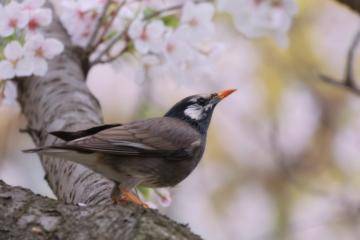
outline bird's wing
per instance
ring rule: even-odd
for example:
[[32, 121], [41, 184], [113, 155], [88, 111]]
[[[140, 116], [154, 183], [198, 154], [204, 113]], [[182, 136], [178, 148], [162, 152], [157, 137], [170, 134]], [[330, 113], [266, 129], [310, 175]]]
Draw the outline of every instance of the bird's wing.
[[195, 148], [201, 145], [201, 135], [193, 128], [185, 122], [173, 118], [163, 117], [134, 122], [106, 129], [95, 134], [68, 142], [64, 146], [65, 149], [69, 149], [88, 152], [99, 152], [118, 155], [135, 156], [162, 156], [185, 157], [181, 154], [188, 154], [187, 151], [190, 148]]

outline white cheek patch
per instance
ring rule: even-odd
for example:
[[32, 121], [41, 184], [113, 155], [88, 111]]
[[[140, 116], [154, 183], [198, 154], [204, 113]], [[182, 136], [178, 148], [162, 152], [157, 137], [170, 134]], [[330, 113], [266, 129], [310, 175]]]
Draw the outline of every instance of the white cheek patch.
[[204, 114], [203, 115], [204, 110], [203, 107], [200, 106], [196, 104], [188, 106], [188, 107], [184, 112], [184, 114], [191, 118], [195, 120], [199, 120], [202, 119]]
[[204, 107], [205, 111], [207, 111], [213, 108], [213, 104], [209, 104]]
[[195, 102], [193, 103], [197, 102], [198, 97], [194, 97], [189, 100], [191, 102]]

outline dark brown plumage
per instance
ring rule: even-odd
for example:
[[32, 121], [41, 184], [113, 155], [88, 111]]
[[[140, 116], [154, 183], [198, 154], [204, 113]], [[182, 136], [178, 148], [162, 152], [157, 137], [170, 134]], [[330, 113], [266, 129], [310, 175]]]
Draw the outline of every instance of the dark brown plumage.
[[[126, 192], [139, 185], [150, 187], [166, 187], [176, 185], [188, 176], [195, 168], [203, 155], [206, 143], [206, 134], [214, 108], [219, 101], [235, 90], [227, 90], [222, 92], [208, 95], [195, 95], [184, 99], [178, 103], [163, 117], [149, 119], [123, 124], [104, 125], [76, 132], [67, 132], [59, 131], [50, 133], [67, 142], [50, 146], [28, 150], [24, 152], [40, 152], [44, 154], [60, 156], [65, 159], [79, 163], [103, 175], [116, 183], [113, 194], [114, 199], [119, 189]], [[126, 199], [134, 201], [133, 196], [126, 196]]]

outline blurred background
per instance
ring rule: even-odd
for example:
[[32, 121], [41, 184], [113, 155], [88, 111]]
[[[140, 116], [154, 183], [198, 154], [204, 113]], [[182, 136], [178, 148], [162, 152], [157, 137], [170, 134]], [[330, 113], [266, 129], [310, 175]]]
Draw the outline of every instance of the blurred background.
[[[100, 66], [91, 70], [88, 83], [91, 89], [101, 102], [106, 123], [131, 121], [137, 119], [162, 115], [177, 101], [191, 94], [213, 92], [228, 88], [237, 88], [238, 91], [217, 107], [209, 132], [206, 154], [197, 169], [183, 182], [172, 190], [173, 204], [162, 212], [181, 223], [187, 223], [194, 232], [209, 240], [224, 239], [264, 240], [279, 239], [304, 240], [315, 239], [341, 239], [345, 240], [360, 239], [360, 98], [334, 86], [321, 81], [318, 74], [323, 73], [340, 80], [343, 75], [347, 50], [359, 26], [359, 16], [332, 0], [298, 0], [299, 10], [289, 35], [289, 46], [285, 49], [279, 48], [272, 40], [248, 40], [234, 30], [226, 16], [217, 16], [217, 40], [227, 44], [215, 62], [213, 74], [184, 81], [174, 80], [176, 76], [166, 75], [155, 77], [144, 73], [139, 66], [129, 61], [123, 61], [116, 66]], [[40, 194], [54, 197], [44, 179], [44, 174], [37, 156], [22, 154], [21, 149], [34, 147], [30, 137], [18, 131], [27, 124], [16, 102], [8, 101], [0, 106], [0, 178], [9, 184], [24, 186]], [[355, 67], [360, 64], [360, 54], [357, 50]], [[355, 74], [360, 80], [360, 69], [355, 69]]]

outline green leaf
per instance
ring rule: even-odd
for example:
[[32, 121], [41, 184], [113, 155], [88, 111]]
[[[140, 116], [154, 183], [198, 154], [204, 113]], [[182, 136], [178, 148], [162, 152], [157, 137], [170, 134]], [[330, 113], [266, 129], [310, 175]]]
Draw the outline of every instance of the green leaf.
[[136, 49], [135, 48], [134, 42], [132, 41], [130, 41], [126, 47], [126, 52], [133, 53], [134, 53]]
[[2, 38], [2, 42], [4, 42], [6, 44], [12, 41], [17, 40], [17, 36], [15, 33], [7, 37]]
[[106, 41], [116, 36], [117, 32], [116, 31], [112, 31], [110, 32], [106, 35], [104, 40]]
[[167, 15], [169, 16], [165, 16], [161, 18], [165, 25], [172, 28], [177, 28], [179, 26], [180, 22], [177, 16], [175, 15]]
[[157, 11], [155, 9], [151, 8], [147, 7], [149, 8], [145, 8], [143, 12], [144, 16], [144, 19], [147, 19], [152, 17]]
[[149, 199], [150, 195], [150, 193], [151, 189], [149, 188], [139, 186], [138, 188], [137, 186], [138, 191], [143, 195], [145, 199]]

